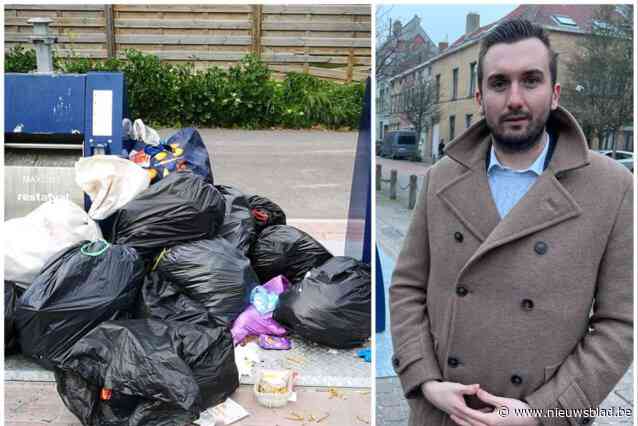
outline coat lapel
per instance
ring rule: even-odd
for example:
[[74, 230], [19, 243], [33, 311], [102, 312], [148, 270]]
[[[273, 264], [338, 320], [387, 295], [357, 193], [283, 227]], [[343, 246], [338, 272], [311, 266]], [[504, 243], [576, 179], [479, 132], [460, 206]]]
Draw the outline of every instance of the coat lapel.
[[491, 137], [489, 131], [482, 120], [473, 125], [448, 146], [446, 152], [450, 158], [466, 168], [459, 175], [441, 188], [436, 194], [459, 220], [479, 241], [483, 242], [498, 223], [500, 218], [491, 194], [485, 168], [485, 157], [491, 145]]
[[459, 220], [481, 243], [488, 237], [499, 222], [500, 218], [490, 191], [486, 173], [481, 170], [480, 164], [475, 167], [469, 169], [441, 189], [437, 194], [443, 202]]
[[489, 251], [515, 240], [522, 238], [580, 215], [583, 211], [572, 196], [560, 183], [552, 171], [547, 169], [538, 179], [528, 192], [496, 226], [469, 260], [463, 270], [467, 269], [469, 266]]
[[556, 147], [548, 167], [524, 196], [512, 209], [506, 217], [501, 220], [492, 197], [485, 168], [485, 159], [491, 143], [491, 138], [484, 120], [478, 121], [448, 146], [445, 153], [466, 168], [461, 174], [439, 190], [437, 194], [451, 211], [481, 243], [479, 247], [463, 268], [462, 273], [487, 252], [517, 239], [524, 237], [580, 215], [582, 210], [570, 194], [560, 183], [557, 176], [578, 168], [586, 166], [589, 162], [589, 152], [585, 138], [575, 119], [561, 107], [551, 113], [547, 126], [555, 130], [559, 136]]

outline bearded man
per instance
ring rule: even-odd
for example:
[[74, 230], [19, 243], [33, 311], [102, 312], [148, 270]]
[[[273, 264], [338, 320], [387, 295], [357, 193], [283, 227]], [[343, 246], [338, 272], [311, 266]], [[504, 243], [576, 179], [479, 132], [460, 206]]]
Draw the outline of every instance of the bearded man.
[[447, 146], [446, 157], [428, 170], [393, 277], [390, 290], [391, 326], [394, 348], [393, 364], [411, 408], [410, 425], [438, 426], [551, 425], [584, 425], [592, 422], [592, 414], [621, 378], [632, 361], [633, 309], [632, 265], [633, 181], [631, 173], [612, 160], [589, 150], [584, 135], [574, 117], [559, 105], [560, 85], [557, 81], [557, 58], [543, 29], [523, 19], [500, 23], [483, 38], [479, 56], [477, 102], [484, 117]]

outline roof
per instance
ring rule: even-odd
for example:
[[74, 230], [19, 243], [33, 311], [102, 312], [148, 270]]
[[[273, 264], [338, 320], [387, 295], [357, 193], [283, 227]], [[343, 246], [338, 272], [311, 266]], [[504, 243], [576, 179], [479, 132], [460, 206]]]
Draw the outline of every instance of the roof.
[[[461, 49], [481, 39], [487, 32], [500, 23], [507, 20], [518, 18], [527, 19], [534, 23], [541, 25], [551, 30], [582, 33], [591, 31], [592, 22], [596, 9], [601, 5], [587, 4], [536, 4], [532, 5], [521, 5], [504, 17], [492, 23], [480, 27], [476, 30], [470, 33], [463, 35], [450, 44], [448, 48], [424, 62], [393, 77], [391, 80], [402, 77], [439, 59], [453, 52]], [[571, 19], [577, 26], [561, 25], [554, 17], [565, 17]]]
[[420, 19], [416, 14], [411, 20], [402, 27], [399, 38], [402, 40], [412, 40], [419, 35], [425, 40], [433, 44], [430, 38], [420, 24]]
[[[593, 17], [596, 10], [600, 5], [588, 4], [535, 4], [533, 5], [521, 5], [504, 17], [490, 24], [481, 27], [475, 31], [469, 34], [465, 34], [460, 37], [451, 44], [450, 48], [457, 47], [469, 41], [478, 39], [493, 27], [504, 21], [517, 18], [526, 19], [538, 25], [541, 25], [549, 29], [580, 32], [590, 32]], [[564, 17], [571, 21], [576, 25], [561, 25], [555, 17], [559, 18]]]
[[[421, 36], [426, 45], [430, 45], [436, 53], [436, 45], [431, 39], [423, 28], [420, 23], [421, 22], [420, 18], [416, 15], [414, 15], [413, 18], [404, 25], [402, 25], [399, 35], [398, 39], [402, 41], [406, 41], [410, 42], [414, 40], [417, 36]], [[383, 44], [382, 49], [385, 49], [388, 41]]]

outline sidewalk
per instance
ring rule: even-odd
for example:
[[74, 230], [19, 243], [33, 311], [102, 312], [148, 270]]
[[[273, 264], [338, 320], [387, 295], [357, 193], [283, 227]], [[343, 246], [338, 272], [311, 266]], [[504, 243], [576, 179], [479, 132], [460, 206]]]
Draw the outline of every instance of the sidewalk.
[[[385, 186], [382, 191], [376, 191], [376, 233], [377, 243], [380, 249], [385, 289], [386, 305], [386, 332], [376, 334], [377, 375], [376, 382], [376, 426], [392, 426], [407, 425], [409, 410], [398, 379], [391, 368], [390, 358], [392, 354], [391, 338], [389, 334], [388, 291], [392, 271], [408, 228], [413, 210], [408, 210], [407, 191], [398, 191], [398, 200], [389, 200], [389, 190]], [[626, 409], [633, 409], [633, 365], [601, 405], [602, 408], [622, 407]], [[616, 426], [633, 425], [633, 417], [629, 418], [599, 418], [595, 421], [594, 426]], [[399, 182], [408, 177], [399, 176]]]
[[391, 357], [393, 352], [390, 331], [390, 321], [388, 300], [388, 289], [390, 284], [392, 272], [410, 221], [412, 211], [407, 208], [407, 196], [403, 191], [399, 191], [397, 200], [389, 200], [386, 187], [385, 191], [376, 191], [376, 237], [382, 264], [385, 291], [386, 311], [386, 325], [384, 333], [377, 333], [375, 337], [376, 347], [376, 426], [399, 426], [407, 424], [409, 415], [409, 407], [403, 395], [399, 380], [396, 376], [391, 364]]
[[[275, 425], [292, 425], [311, 424], [328, 414], [320, 425], [344, 426], [369, 424], [371, 409], [371, 364], [365, 362], [356, 355], [357, 348], [350, 350], [335, 350], [293, 338], [293, 348], [289, 351], [260, 351], [260, 368], [291, 369], [300, 373], [296, 384], [297, 400], [280, 409], [268, 409], [258, 405], [252, 393], [254, 375], [241, 377], [241, 385], [231, 398], [249, 412], [250, 416], [234, 424], [240, 426]], [[5, 358], [5, 426], [43, 425], [62, 426], [80, 425], [79, 421], [66, 409], [55, 388], [53, 373], [43, 369], [36, 364], [21, 357]], [[347, 220], [292, 219], [286, 221], [291, 225], [311, 234], [335, 255], [343, 255]], [[294, 420], [292, 412], [304, 417], [304, 421]]]
[[[365, 425], [370, 423], [370, 408], [371, 398], [370, 391], [365, 389], [338, 388], [332, 394], [327, 387], [296, 387], [297, 402], [289, 402], [287, 406], [277, 409], [268, 409], [257, 404], [253, 395], [252, 385], [241, 385], [231, 398], [249, 412], [249, 416], [233, 424], [240, 426], [263, 426], [268, 425], [291, 426], [301, 426], [302, 422], [294, 419], [295, 414], [303, 416], [308, 425], [315, 423], [312, 419], [320, 419], [327, 415], [325, 419], [320, 422], [321, 426]], [[67, 410], [55, 389], [55, 383], [47, 382], [14, 382], [5, 382], [5, 393], [11, 395], [11, 399], [5, 402], [4, 426], [34, 426], [38, 425], [61, 426], [82, 426], [77, 418]]]

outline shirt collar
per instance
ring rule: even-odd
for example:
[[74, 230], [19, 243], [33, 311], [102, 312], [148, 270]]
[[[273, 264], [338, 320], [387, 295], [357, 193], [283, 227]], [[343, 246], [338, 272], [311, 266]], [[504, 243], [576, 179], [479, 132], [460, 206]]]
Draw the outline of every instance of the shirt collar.
[[490, 151], [490, 158], [487, 173], [491, 174], [494, 168], [498, 168], [502, 170], [513, 171], [517, 173], [521, 173], [531, 172], [539, 176], [542, 174], [544, 167], [546, 158], [550, 144], [548, 132], [544, 132], [546, 142], [543, 150], [536, 159], [527, 169], [521, 170], [513, 170], [509, 168], [502, 165], [496, 156], [494, 145], [492, 144]]

